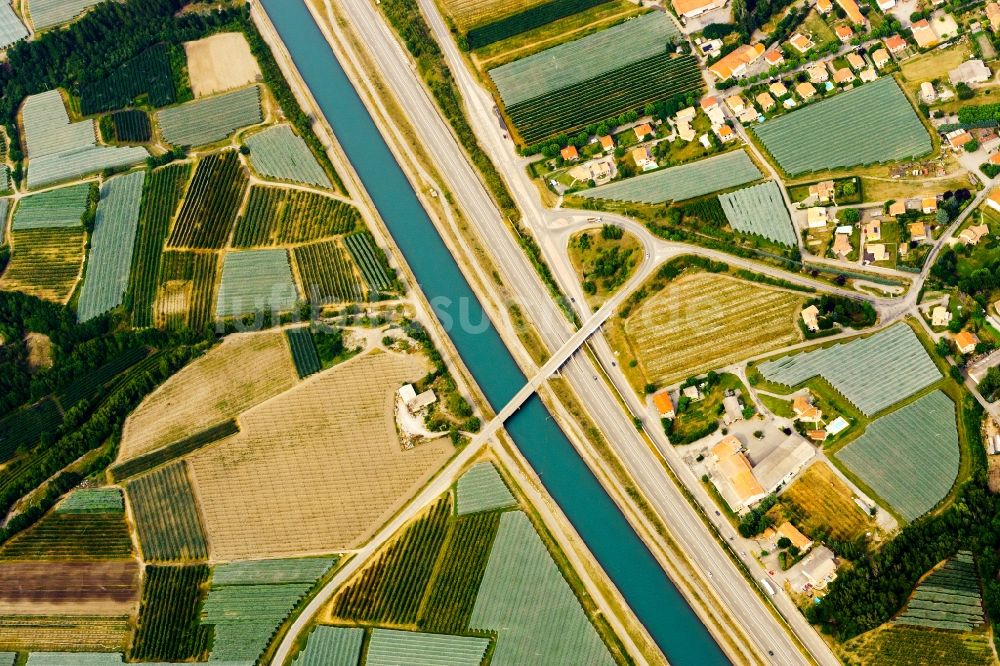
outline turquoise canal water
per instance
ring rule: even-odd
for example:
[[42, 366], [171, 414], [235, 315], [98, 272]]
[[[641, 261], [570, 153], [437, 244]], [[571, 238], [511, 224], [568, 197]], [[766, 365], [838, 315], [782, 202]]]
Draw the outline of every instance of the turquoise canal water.
[[[301, 0], [261, 0], [300, 72], [338, 138], [430, 302], [447, 329], [462, 358], [493, 407], [498, 410], [527, 382], [494, 328], [419, 201], [333, 53]], [[507, 423], [505, 427], [548, 490], [672, 664], [706, 666], [729, 663], [725, 656], [535, 395]], [[473, 322], [474, 326], [447, 325], [459, 321]]]

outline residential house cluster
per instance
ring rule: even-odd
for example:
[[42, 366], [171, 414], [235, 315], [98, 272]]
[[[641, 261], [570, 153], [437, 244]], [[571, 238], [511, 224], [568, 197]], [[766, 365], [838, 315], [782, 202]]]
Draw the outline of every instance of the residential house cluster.
[[711, 124], [711, 128], [713, 132], [722, 143], [726, 143], [736, 139], [736, 134], [732, 128], [727, 124], [725, 114], [717, 97], [713, 96], [705, 96], [700, 103], [702, 109], [709, 119]]
[[710, 66], [709, 70], [721, 80], [728, 79], [746, 74], [749, 66], [755, 62], [764, 54], [765, 48], [761, 42], [751, 45], [743, 45], [721, 58]]
[[802, 423], [806, 430], [806, 434], [809, 439], [818, 442], [825, 441], [828, 437], [837, 435], [848, 427], [849, 423], [842, 417], [838, 416], [831, 421], [825, 422], [823, 412], [814, 405], [811, 394], [808, 392], [795, 396], [792, 402], [792, 409], [795, 421]]

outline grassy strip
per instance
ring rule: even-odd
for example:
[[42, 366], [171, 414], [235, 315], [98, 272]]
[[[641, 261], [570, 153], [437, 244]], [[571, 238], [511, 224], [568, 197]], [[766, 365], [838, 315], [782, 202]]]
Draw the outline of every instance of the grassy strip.
[[383, 0], [380, 7], [416, 61], [419, 73], [475, 166], [502, 213], [513, 227], [519, 243], [566, 317], [577, 326], [579, 321], [567, 298], [561, 293], [534, 237], [521, 223], [521, 215], [511, 194], [496, 168], [481, 147], [463, 112], [461, 96], [441, 51], [414, 0]]
[[150, 470], [162, 464], [199, 449], [208, 444], [237, 433], [239, 429], [234, 418], [205, 429], [188, 437], [158, 449], [115, 466], [110, 469], [112, 479], [116, 482], [129, 478]]

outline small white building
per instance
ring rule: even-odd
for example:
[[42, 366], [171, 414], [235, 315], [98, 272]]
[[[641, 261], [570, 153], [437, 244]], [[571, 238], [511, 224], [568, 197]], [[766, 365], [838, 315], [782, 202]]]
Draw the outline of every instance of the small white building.
[[933, 84], [929, 81], [924, 81], [920, 87], [920, 100], [926, 104], [930, 104], [934, 102], [937, 96]]

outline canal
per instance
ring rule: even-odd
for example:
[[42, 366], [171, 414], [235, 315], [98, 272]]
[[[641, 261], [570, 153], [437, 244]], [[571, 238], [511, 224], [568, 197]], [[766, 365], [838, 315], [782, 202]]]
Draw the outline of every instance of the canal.
[[[483, 309], [383, 139], [376, 126], [302, 0], [260, 0], [311, 91], [424, 292], [443, 322], [486, 322]], [[542, 404], [536, 395], [506, 423], [506, 429], [547, 489], [672, 664], [706, 666], [729, 663], [724, 654]], [[492, 325], [462, 326], [447, 326], [456, 349], [494, 409], [500, 409], [527, 381]]]

